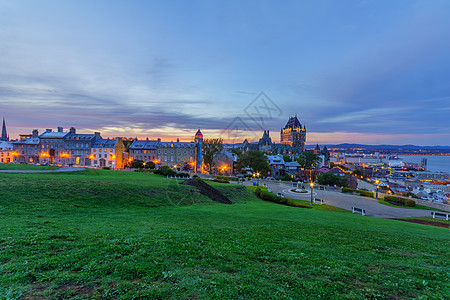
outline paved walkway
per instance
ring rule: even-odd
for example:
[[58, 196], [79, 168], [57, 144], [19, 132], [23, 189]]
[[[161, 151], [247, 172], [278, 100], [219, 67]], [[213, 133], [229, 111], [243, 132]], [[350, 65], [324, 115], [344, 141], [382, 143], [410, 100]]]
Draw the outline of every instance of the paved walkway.
[[[351, 211], [353, 206], [354, 207], [365, 209], [367, 215], [369, 216], [381, 218], [401, 218], [412, 217], [431, 216], [431, 211], [429, 210], [398, 208], [380, 204], [376, 199], [337, 192], [330, 191], [314, 190], [315, 197], [324, 200], [324, 204], [342, 208]], [[309, 201], [310, 197], [309, 188], [307, 194], [292, 192], [293, 187], [286, 183], [268, 182], [267, 184], [276, 195], [279, 192], [284, 192], [285, 197], [289, 198]], [[247, 185], [252, 185], [252, 181], [244, 183]]]
[[51, 173], [68, 172], [83, 171], [86, 169], [83, 167], [64, 167], [54, 170], [0, 170], [0, 173]]

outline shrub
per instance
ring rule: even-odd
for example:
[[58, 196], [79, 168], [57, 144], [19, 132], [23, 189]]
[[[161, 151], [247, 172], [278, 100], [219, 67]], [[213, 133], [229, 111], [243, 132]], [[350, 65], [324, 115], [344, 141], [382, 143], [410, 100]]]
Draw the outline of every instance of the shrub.
[[263, 191], [259, 188], [258, 188], [254, 191], [258, 198], [259, 198], [266, 201], [277, 203], [289, 206], [307, 208], [313, 208], [309, 206], [304, 204], [298, 203], [295, 202], [290, 199], [279, 197], [271, 193]]
[[111, 170], [111, 167], [107, 166], [103, 166], [102, 169], [103, 170]]
[[421, 198], [411, 192], [406, 193], [404, 196], [407, 197], [411, 197], [416, 199], [420, 199]]
[[342, 187], [342, 193], [359, 193], [359, 195], [369, 197], [374, 198], [374, 193], [370, 191], [364, 190], [358, 190], [344, 187], [343, 189]]
[[159, 169], [154, 171], [156, 172], [153, 173], [167, 176], [175, 176], [176, 174], [177, 173], [168, 166], [163, 166]]
[[415, 201], [410, 199], [400, 198], [402, 197], [389, 196], [385, 196], [383, 200], [391, 204], [401, 206], [410, 207], [414, 207], [415, 205]]
[[345, 187], [343, 188], [342, 189], [342, 193], [351, 193], [356, 191], [356, 190], [349, 188]]
[[199, 177], [199, 176], [195, 174], [191, 177], [194, 179], [198, 179]]

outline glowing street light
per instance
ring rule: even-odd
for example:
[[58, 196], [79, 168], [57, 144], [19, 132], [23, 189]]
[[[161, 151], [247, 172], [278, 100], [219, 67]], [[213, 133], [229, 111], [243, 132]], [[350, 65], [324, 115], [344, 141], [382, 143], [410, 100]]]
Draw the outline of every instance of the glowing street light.
[[259, 179], [260, 173], [258, 172], [254, 173], [253, 172], [253, 177], [256, 177], [257, 181], [257, 186], [259, 189]]
[[379, 186], [378, 183], [379, 185], [379, 180], [375, 180], [376, 188], [376, 199], [378, 199], [378, 190]]
[[224, 174], [227, 168], [227, 165], [223, 165], [221, 169], [222, 169], [222, 180], [224, 180]]
[[314, 205], [314, 200], [313, 196], [314, 188], [314, 182], [310, 182], [311, 194], [311, 200], [310, 205]]

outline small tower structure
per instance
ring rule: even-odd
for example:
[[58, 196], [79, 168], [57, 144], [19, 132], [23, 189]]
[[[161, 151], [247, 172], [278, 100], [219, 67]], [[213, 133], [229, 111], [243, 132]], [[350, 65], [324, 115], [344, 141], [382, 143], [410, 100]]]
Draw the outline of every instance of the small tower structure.
[[195, 135], [195, 136], [194, 140], [196, 144], [195, 151], [195, 172], [200, 173], [201, 173], [202, 169], [202, 151], [203, 135], [200, 130], [199, 128], [197, 132]]
[[9, 138], [7, 134], [6, 126], [5, 122], [5, 118], [3, 117], [2, 133], [0, 139], [0, 141], [9, 141]]

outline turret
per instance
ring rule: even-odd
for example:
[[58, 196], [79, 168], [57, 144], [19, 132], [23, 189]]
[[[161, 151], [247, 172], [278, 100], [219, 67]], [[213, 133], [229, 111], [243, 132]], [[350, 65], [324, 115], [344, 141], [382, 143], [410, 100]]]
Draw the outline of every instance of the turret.
[[199, 128], [197, 132], [195, 135], [194, 139], [196, 143], [195, 154], [195, 171], [197, 172], [201, 172], [202, 170], [202, 149], [203, 135], [200, 130]]

